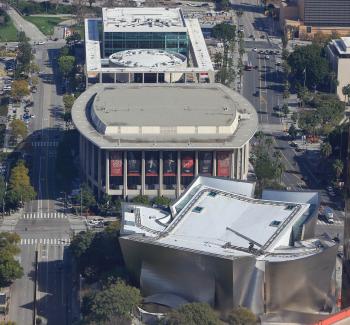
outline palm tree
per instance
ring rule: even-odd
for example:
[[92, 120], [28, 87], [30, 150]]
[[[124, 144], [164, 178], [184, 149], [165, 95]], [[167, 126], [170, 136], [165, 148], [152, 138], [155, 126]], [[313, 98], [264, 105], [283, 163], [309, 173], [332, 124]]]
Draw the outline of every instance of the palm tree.
[[322, 157], [327, 158], [332, 154], [332, 147], [330, 143], [328, 142], [324, 142], [321, 146], [320, 150], [321, 152]]
[[338, 159], [336, 159], [333, 164], [332, 166], [335, 173], [337, 182], [338, 182], [341, 174], [342, 174], [344, 166], [342, 161]]

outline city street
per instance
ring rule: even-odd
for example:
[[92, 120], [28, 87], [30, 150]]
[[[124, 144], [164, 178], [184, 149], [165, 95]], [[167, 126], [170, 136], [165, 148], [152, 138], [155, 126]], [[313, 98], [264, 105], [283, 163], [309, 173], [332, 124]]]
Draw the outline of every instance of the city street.
[[20, 259], [24, 272], [24, 276], [15, 282], [12, 288], [9, 315], [9, 319], [19, 324], [31, 324], [33, 316], [34, 271], [35, 251], [38, 251], [37, 315], [41, 317], [45, 323], [54, 325], [71, 324], [74, 317], [72, 311], [73, 287], [72, 260], [67, 249], [72, 237], [71, 220], [76, 230], [84, 230], [85, 226], [82, 220], [73, 219], [71, 215], [67, 215], [61, 203], [55, 200], [59, 195], [55, 186], [55, 164], [56, 150], [64, 125], [61, 116], [63, 108], [60, 94], [60, 84], [57, 78], [57, 65], [58, 47], [64, 44], [49, 44], [37, 46], [35, 57], [40, 67], [40, 81], [36, 92], [33, 96], [34, 105], [33, 112], [35, 116], [29, 126], [29, 134], [26, 145], [27, 161], [31, 167], [30, 171], [32, 183], [37, 193], [37, 199], [28, 203], [16, 219], [11, 218], [10, 230], [5, 222], [0, 229], [16, 231], [21, 236], [21, 250]]

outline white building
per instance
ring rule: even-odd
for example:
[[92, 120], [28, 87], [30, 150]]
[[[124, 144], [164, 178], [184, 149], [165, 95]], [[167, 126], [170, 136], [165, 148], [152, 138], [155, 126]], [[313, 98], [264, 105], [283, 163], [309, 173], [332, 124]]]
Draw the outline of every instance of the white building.
[[327, 50], [327, 55], [330, 61], [333, 71], [336, 73], [338, 82], [337, 90], [337, 94], [341, 100], [345, 101], [345, 97], [342, 92], [343, 87], [350, 84], [350, 37], [341, 37], [340, 39], [332, 40], [330, 44], [328, 45]]
[[[155, 8], [102, 8], [102, 19], [85, 19], [86, 77], [87, 84], [97, 82], [113, 83], [122, 81], [127, 82], [177, 82], [181, 76], [184, 82], [191, 81], [214, 81], [214, 70], [199, 23], [197, 19], [184, 19], [181, 9]], [[160, 51], [166, 55], [180, 55], [188, 58], [183, 65], [162, 64], [162, 59], [156, 64], [149, 64], [151, 51], [156, 54]], [[137, 55], [137, 65], [126, 64], [122, 66], [116, 66], [108, 59], [112, 56], [120, 56], [128, 50], [143, 50]], [[187, 66], [190, 61], [193, 66]], [[134, 55], [133, 61], [136, 60]]]
[[176, 308], [178, 303], [197, 301], [207, 302], [224, 313], [243, 305], [258, 315], [282, 315], [291, 322], [298, 323], [306, 313], [317, 315], [321, 312], [331, 312], [334, 302], [333, 280], [337, 250], [337, 244], [329, 238], [314, 238], [314, 229], [317, 219], [319, 204], [319, 197], [317, 192], [291, 192], [269, 191], [263, 193], [263, 199], [253, 199], [254, 184], [212, 177], [198, 176], [182, 195], [167, 209], [158, 209], [130, 203], [124, 204], [120, 242], [125, 263], [136, 281], [140, 282], [141, 290], [147, 301]]

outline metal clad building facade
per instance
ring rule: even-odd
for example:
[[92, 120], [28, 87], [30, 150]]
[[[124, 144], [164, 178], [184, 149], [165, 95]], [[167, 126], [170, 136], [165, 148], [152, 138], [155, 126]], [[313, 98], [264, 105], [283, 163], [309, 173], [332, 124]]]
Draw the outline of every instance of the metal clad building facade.
[[325, 26], [346, 27], [350, 27], [350, 0], [304, 0], [304, 22], [306, 26]]

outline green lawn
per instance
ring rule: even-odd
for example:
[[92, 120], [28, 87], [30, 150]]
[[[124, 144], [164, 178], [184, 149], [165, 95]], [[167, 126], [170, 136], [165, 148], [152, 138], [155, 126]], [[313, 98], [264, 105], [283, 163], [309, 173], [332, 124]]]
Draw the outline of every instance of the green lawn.
[[41, 32], [46, 35], [52, 35], [54, 31], [54, 27], [59, 23], [65, 20], [67, 20], [67, 18], [59, 17], [46, 17], [28, 16], [24, 16], [25, 19], [36, 25]]
[[8, 20], [4, 25], [0, 25], [0, 42], [4, 42], [17, 41], [17, 30], [12, 22], [12, 21], [13, 20], [9, 19]]

